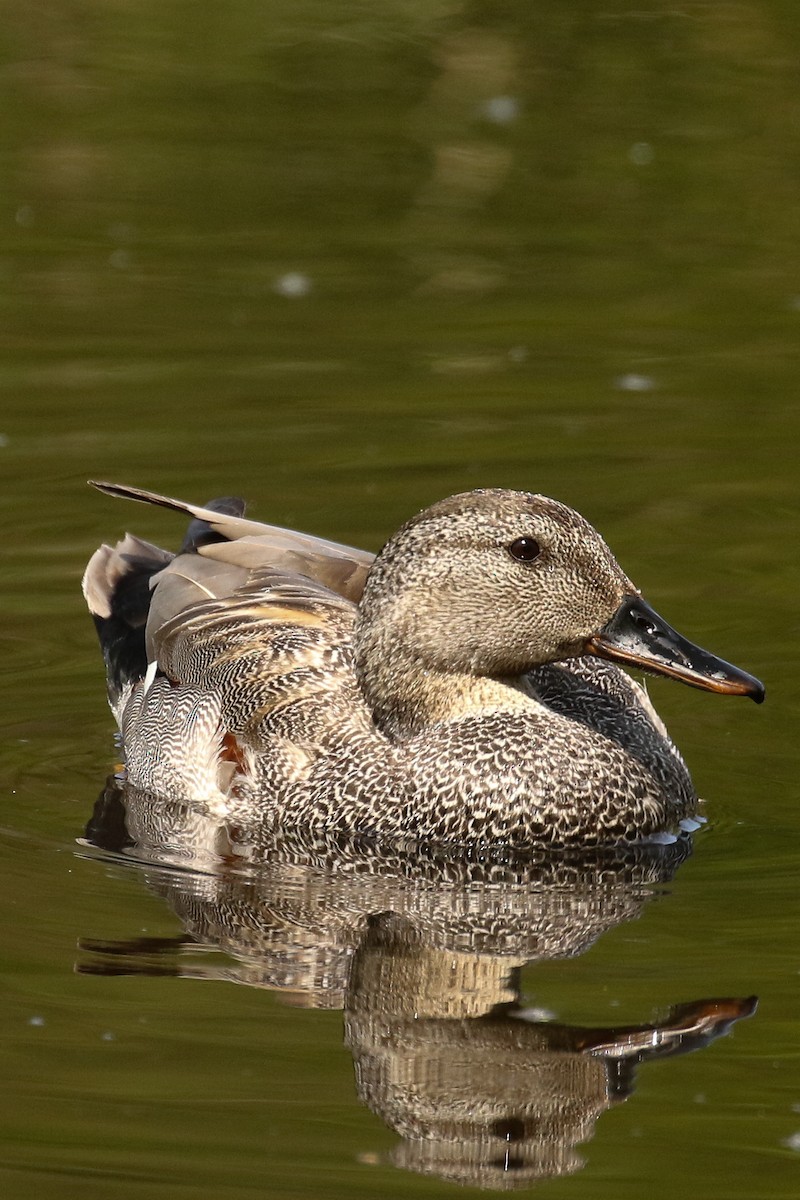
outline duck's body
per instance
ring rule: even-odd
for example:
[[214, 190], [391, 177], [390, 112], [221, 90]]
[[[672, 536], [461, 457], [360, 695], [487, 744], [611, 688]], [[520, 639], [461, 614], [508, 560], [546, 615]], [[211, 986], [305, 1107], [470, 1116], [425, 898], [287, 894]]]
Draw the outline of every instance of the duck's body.
[[196, 518], [181, 552], [174, 557], [129, 536], [114, 549], [101, 546], [88, 566], [83, 586], [105, 650], [111, 702], [121, 730], [128, 778], [134, 787], [210, 806], [233, 823], [293, 826], [458, 843], [490, 842], [519, 847], [630, 840], [666, 833], [693, 814], [697, 800], [687, 769], [641, 687], [599, 654], [621, 658], [714, 690], [762, 696], [758, 682], [685, 642], [647, 607], [595, 531], [577, 513], [547, 498], [497, 490], [455, 496], [419, 514], [377, 556], [242, 519], [242, 503], [228, 500], [205, 510], [133, 489], [102, 485], [106, 491], [173, 507]]

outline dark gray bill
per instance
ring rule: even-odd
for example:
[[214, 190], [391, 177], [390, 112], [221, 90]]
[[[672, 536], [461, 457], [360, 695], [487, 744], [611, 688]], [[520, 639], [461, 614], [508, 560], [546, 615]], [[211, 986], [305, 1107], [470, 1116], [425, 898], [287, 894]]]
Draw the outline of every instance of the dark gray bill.
[[677, 679], [696, 688], [725, 694], [750, 696], [756, 703], [762, 703], [765, 693], [764, 686], [758, 679], [685, 639], [667, 623], [639, 596], [628, 596], [605, 627], [588, 639], [585, 645], [586, 652], [631, 666]]

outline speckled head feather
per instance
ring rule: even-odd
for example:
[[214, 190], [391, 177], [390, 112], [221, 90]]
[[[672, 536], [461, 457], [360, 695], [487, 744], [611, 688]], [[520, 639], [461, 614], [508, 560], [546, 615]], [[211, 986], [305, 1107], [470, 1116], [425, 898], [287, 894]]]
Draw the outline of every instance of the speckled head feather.
[[[609, 621], [625, 594], [638, 590], [623, 573], [600, 535], [576, 512], [544, 496], [495, 489], [463, 493], [429, 507], [403, 526], [384, 547], [368, 578], [359, 614], [360, 628], [381, 619], [386, 610], [400, 608], [402, 620], [415, 607], [417, 617], [408, 621], [410, 639], [416, 630], [424, 640], [424, 652], [438, 663], [482, 673], [519, 674], [530, 667], [579, 653], [587, 636]], [[525, 538], [539, 549], [531, 559], [514, 558], [511, 547]]]
[[[432, 671], [451, 676], [517, 677], [546, 662], [562, 660], [581, 654], [587, 638], [608, 623], [625, 595], [637, 590], [620, 568], [600, 535], [576, 511], [542, 495], [488, 488], [456, 495], [431, 506], [407, 522], [386, 544], [370, 572], [359, 609], [355, 640], [356, 658], [370, 705], [383, 712], [400, 707], [407, 709], [405, 691]], [[516, 558], [512, 549], [525, 541], [530, 557]]]

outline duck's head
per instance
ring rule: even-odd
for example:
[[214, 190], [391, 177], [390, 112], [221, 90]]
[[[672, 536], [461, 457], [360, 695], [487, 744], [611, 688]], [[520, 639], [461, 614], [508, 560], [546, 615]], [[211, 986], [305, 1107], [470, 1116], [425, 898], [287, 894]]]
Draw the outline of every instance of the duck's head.
[[574, 510], [545, 496], [493, 488], [452, 496], [419, 513], [392, 537], [371, 567], [360, 606], [355, 646], [359, 655], [401, 657], [418, 670], [497, 677], [519, 676], [541, 664], [591, 653], [668, 676], [707, 690], [764, 699], [760, 681], [682, 638], [645, 603], [596, 530]]

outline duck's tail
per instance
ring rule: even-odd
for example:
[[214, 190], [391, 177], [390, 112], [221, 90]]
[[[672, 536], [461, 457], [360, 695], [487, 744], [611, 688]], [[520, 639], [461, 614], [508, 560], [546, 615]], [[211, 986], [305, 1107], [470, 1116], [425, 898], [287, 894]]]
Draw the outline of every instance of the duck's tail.
[[[109, 700], [115, 711], [124, 687], [144, 677], [148, 664], [145, 643], [145, 629], [151, 604], [153, 578], [173, 560], [175, 555], [128, 532], [114, 547], [104, 544], [91, 557], [84, 574], [82, 584], [85, 598], [96, 627], [105, 662]], [[247, 526], [254, 523], [241, 520], [245, 509], [244, 501], [237, 497], [226, 497], [210, 501], [205, 507], [191, 505], [139, 489], [104, 483], [94, 483], [96, 487], [107, 493], [161, 505], [192, 517], [179, 553], [195, 553], [203, 546], [229, 540], [238, 521]]]
[[94, 552], [86, 568], [82, 581], [83, 593], [95, 624], [105, 663], [109, 701], [115, 711], [124, 688], [144, 677], [147, 667], [145, 644], [145, 628], [151, 600], [150, 580], [172, 560], [172, 554], [131, 534], [127, 535], [113, 547], [104, 543]]

